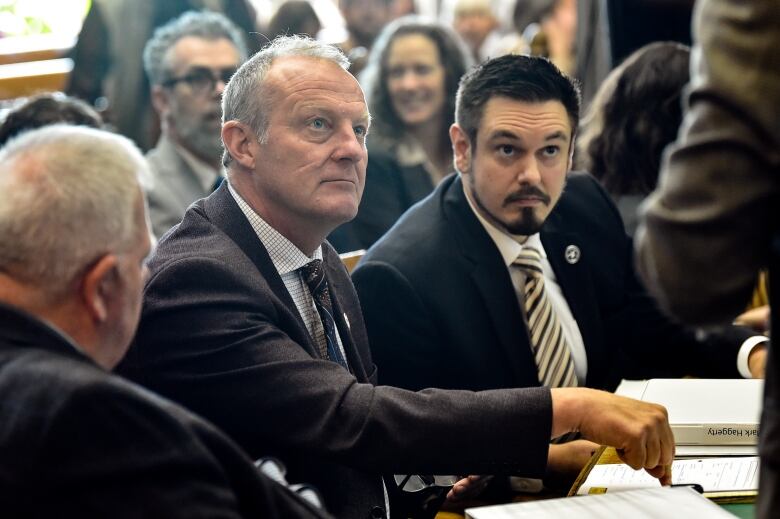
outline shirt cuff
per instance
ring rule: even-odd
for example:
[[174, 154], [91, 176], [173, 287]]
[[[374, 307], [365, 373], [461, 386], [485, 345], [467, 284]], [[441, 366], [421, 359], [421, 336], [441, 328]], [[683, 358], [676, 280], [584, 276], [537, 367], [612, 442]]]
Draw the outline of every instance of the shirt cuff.
[[748, 364], [748, 357], [755, 347], [768, 341], [769, 339], [765, 336], [760, 335], [756, 336], [753, 336], [747, 339], [742, 345], [738, 353], [737, 361], [737, 365], [739, 372], [743, 378], [752, 378]]

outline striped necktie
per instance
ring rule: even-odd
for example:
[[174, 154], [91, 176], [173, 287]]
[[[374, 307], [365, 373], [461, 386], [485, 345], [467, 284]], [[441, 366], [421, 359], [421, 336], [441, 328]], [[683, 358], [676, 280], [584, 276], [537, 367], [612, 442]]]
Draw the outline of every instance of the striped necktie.
[[336, 325], [333, 316], [332, 305], [328, 285], [323, 266], [322, 260], [316, 259], [299, 268], [310, 290], [322, 322], [325, 337], [323, 341], [318, 337], [316, 341], [320, 349], [320, 354], [322, 358], [331, 360], [338, 363], [348, 369], [337, 340]]
[[540, 383], [548, 387], [569, 387], [578, 385], [570, 348], [565, 339], [560, 322], [546, 294], [540, 252], [535, 248], [526, 246], [513, 263], [525, 273], [526, 277], [524, 288], [524, 304], [528, 325], [528, 329]]

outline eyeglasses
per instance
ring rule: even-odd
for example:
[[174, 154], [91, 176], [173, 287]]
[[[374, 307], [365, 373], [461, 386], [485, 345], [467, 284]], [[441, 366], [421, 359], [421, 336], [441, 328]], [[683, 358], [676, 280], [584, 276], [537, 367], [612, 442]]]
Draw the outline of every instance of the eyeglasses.
[[187, 83], [195, 94], [202, 94], [214, 92], [217, 83], [221, 81], [222, 83], [227, 84], [231, 77], [236, 72], [236, 68], [227, 68], [214, 70], [203, 67], [194, 67], [188, 74], [178, 77], [171, 78], [166, 80], [161, 83], [164, 87], [170, 88], [181, 82]]
[[396, 474], [394, 478], [399, 488], [406, 492], [419, 492], [423, 490], [431, 488], [440, 489], [448, 489], [454, 485], [461, 478], [456, 475], [402, 475]]

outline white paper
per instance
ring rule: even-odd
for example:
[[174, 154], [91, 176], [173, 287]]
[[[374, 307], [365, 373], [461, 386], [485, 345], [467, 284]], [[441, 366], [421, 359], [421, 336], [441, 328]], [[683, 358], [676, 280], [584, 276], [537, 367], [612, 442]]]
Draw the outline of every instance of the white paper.
[[691, 489], [683, 488], [658, 487], [651, 489], [645, 489], [609, 494], [564, 498], [475, 508], [466, 510], [466, 519], [557, 519], [566, 518], [589, 519], [668, 519], [672, 517], [683, 517], [717, 519], [735, 519], [732, 515]]
[[[713, 458], [674, 460], [672, 467], [672, 484], [700, 484], [705, 492], [758, 490], [759, 457], [729, 457], [727, 458]], [[587, 479], [578, 491], [578, 495], [585, 495], [591, 493], [591, 489], [597, 489], [596, 493], [602, 493], [604, 488], [610, 492], [642, 488], [650, 488], [659, 486], [658, 480], [642, 470], [635, 470], [624, 464], [606, 464], [594, 466]]]

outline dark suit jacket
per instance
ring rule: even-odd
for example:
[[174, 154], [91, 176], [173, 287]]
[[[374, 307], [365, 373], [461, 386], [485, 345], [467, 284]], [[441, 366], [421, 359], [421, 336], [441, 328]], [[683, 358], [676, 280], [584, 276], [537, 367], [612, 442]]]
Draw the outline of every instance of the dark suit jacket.
[[370, 355], [362, 315], [352, 283], [333, 248], [323, 245], [324, 262], [337, 323], [351, 371], [318, 357], [317, 349], [281, 279], [259, 239], [224, 184], [214, 194], [190, 207], [181, 224], [161, 241], [150, 262], [151, 278], [147, 283], [140, 327], [123, 369], [130, 377], [193, 409], [217, 423], [254, 456], [275, 455], [287, 464], [289, 480], [311, 482], [322, 492], [328, 509], [340, 518], [364, 518], [381, 512], [384, 502], [380, 473], [518, 473], [542, 475], [551, 425], [550, 393], [543, 389], [480, 393], [435, 391], [416, 393], [389, 387], [375, 387], [377, 373]]
[[[515, 291], [498, 249], [468, 205], [459, 176], [446, 179], [431, 196], [407, 212], [397, 225], [365, 255], [352, 276], [362, 304], [373, 354], [381, 370], [380, 383], [416, 389], [426, 387], [482, 389], [539, 385], [526, 327]], [[631, 247], [615, 206], [593, 178], [584, 174], [570, 174], [564, 194], [544, 225], [540, 236], [549, 260], [582, 335], [587, 355], [587, 386], [613, 390], [622, 376], [674, 376], [686, 371], [712, 376], [737, 377], [736, 356], [742, 340], [751, 334], [734, 331], [737, 336], [698, 342], [693, 334], [662, 316], [637, 282], [631, 263]], [[565, 249], [572, 244], [580, 248], [581, 258], [572, 265], [565, 260]]]
[[430, 175], [422, 164], [402, 166], [390, 152], [370, 147], [365, 187], [357, 215], [353, 220], [339, 227], [327, 238], [338, 252], [346, 252], [368, 248], [384, 235], [411, 206], [428, 195], [434, 188]]
[[326, 513], [314, 509], [285, 488], [259, 474], [252, 463], [235, 444], [209, 424], [176, 405], [114, 375], [109, 374], [75, 349], [65, 338], [35, 318], [9, 306], [0, 304], [0, 513], [4, 517], [164, 517], [168, 518], [217, 517], [224, 518], [255, 517], [326, 517]]

